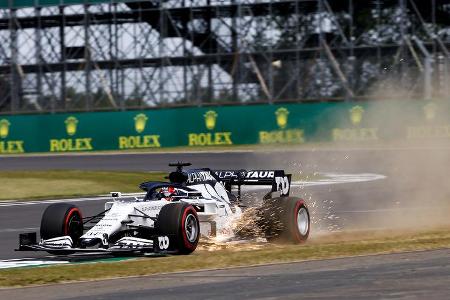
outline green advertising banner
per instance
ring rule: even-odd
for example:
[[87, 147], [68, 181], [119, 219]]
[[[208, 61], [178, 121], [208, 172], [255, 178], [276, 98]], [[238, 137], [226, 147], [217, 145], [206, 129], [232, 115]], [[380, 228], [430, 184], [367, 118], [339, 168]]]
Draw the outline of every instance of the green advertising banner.
[[0, 116], [0, 154], [12, 154], [32, 152], [62, 152], [156, 148], [182, 146], [192, 146], [196, 147], [253, 144], [299, 144], [313, 142], [359, 143], [397, 139], [406, 140], [450, 139], [450, 105], [446, 102], [404, 101], [391, 101], [355, 103], [345, 102], [302, 103], [296, 104], [181, 108], [136, 111], [114, 112], [69, 113], [49, 115], [24, 115]]

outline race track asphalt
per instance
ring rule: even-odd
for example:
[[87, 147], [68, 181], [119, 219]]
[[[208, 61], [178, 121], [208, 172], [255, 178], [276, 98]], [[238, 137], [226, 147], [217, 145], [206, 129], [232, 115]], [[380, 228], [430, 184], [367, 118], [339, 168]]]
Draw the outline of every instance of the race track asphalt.
[[346, 299], [447, 299], [450, 294], [450, 250], [430, 251], [325, 260], [217, 270], [189, 272], [97, 281], [15, 289], [0, 290], [0, 299], [30, 300], [35, 299], [68, 299], [72, 300], [93, 299], [126, 299], [130, 300], [147, 299]]

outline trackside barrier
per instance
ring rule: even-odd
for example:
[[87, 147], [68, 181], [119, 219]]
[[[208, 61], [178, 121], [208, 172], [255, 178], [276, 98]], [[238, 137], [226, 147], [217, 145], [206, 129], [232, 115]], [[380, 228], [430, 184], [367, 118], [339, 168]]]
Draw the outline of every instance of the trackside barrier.
[[406, 140], [450, 140], [450, 105], [445, 101], [414, 101], [386, 100], [375, 102], [339, 102], [236, 106], [189, 108], [180, 108], [117, 112], [61, 113], [62, 114], [0, 116], [0, 154], [13, 154], [31, 152], [62, 152], [153, 148], [183, 146], [214, 146], [256, 144], [298, 144], [314, 142], [363, 143], [367, 142], [397, 139]]

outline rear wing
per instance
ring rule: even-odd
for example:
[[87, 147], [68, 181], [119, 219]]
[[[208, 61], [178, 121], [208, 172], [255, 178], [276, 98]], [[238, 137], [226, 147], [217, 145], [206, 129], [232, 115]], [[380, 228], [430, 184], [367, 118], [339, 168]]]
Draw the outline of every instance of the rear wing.
[[282, 170], [215, 170], [210, 171], [214, 174], [218, 181], [222, 182], [227, 190], [230, 192], [233, 185], [238, 187], [238, 196], [240, 197], [241, 190], [240, 189], [242, 185], [270, 185], [272, 188], [270, 193], [279, 191], [282, 196], [289, 196], [291, 181], [291, 174], [287, 174]]

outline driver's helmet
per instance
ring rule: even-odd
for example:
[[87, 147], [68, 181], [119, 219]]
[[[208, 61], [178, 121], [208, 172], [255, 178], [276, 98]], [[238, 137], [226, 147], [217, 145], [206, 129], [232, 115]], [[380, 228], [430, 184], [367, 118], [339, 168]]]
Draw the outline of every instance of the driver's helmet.
[[161, 189], [162, 196], [168, 201], [172, 201], [174, 196], [176, 195], [176, 189], [174, 187], [170, 186], [169, 187], [165, 187]]

